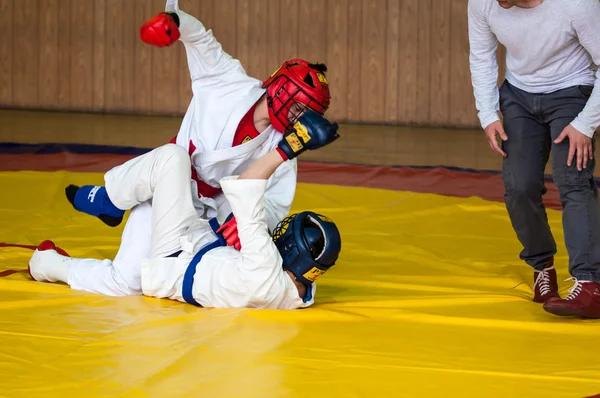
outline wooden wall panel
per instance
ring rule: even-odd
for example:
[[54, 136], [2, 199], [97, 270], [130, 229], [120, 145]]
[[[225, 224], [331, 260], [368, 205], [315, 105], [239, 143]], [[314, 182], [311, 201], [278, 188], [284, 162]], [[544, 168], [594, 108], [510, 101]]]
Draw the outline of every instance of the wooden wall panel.
[[[120, 0], [106, 0], [106, 4], [105, 23], [106, 27], [105, 34], [105, 45], [106, 67], [104, 76], [106, 108], [109, 111], [118, 111], [125, 108], [124, 98], [125, 82], [123, 71], [125, 52], [125, 48], [123, 43], [125, 33], [126, 17], [123, 12]], [[153, 85], [155, 89], [160, 89], [165, 86], [160, 82], [156, 82], [159, 84]], [[159, 2], [154, 1], [154, 5], [157, 6]]]
[[387, 17], [386, 22], [386, 31], [385, 66], [386, 72], [384, 78], [384, 89], [385, 93], [384, 102], [384, 122], [393, 123], [398, 120], [399, 106], [399, 90], [400, 72], [399, 68], [400, 32], [400, 2], [397, 0], [388, 0], [386, 13]]
[[438, 0], [439, 3], [431, 10], [432, 17], [431, 22], [431, 60], [429, 102], [429, 120], [435, 124], [441, 124], [446, 122], [449, 118], [449, 104], [450, 96], [449, 87], [451, 59], [452, 55], [450, 49], [450, 29], [451, 21], [450, 16], [451, 2]]
[[38, 0], [39, 24], [38, 34], [39, 52], [39, 74], [37, 78], [38, 92], [37, 105], [43, 108], [47, 108], [51, 109], [58, 106], [58, 50], [59, 46], [58, 25], [56, 22], [59, 14], [59, 0]]
[[419, 52], [418, 48], [419, 26], [418, 20], [419, 10], [418, 4], [420, 0], [402, 0], [400, 10], [400, 39], [398, 43], [399, 49], [398, 53], [399, 57], [399, 113], [398, 120], [408, 124], [413, 124], [417, 122], [417, 104], [419, 60], [418, 58]]
[[252, 56], [252, 53], [248, 57], [248, 68], [254, 76], [262, 80], [268, 76], [268, 55], [269, 51], [267, 46], [268, 40], [269, 25], [262, 21], [269, 21], [269, 13], [268, 0], [250, 0], [248, 12], [250, 22], [248, 36], [248, 49], [251, 51], [264, 45], [265, 49], [261, 57]]
[[431, 52], [432, 23], [433, 0], [418, 0], [418, 11], [417, 60], [418, 70], [417, 74], [416, 119], [417, 123], [424, 124], [430, 122], [431, 90], [432, 50]]
[[[500, 64], [500, 60], [504, 60], [506, 55], [506, 49], [501, 45], [498, 46], [497, 54], [497, 58]], [[498, 79], [498, 83], [501, 84], [505, 77], [505, 70], [502, 66], [500, 69], [499, 67]]]
[[359, 80], [362, 90], [359, 105], [361, 121], [370, 122], [379, 122], [385, 119], [385, 110], [386, 88], [390, 83], [386, 78], [386, 61], [387, 7], [381, 7], [381, 3], [370, 0], [362, 0], [362, 29], [363, 39], [360, 56], [361, 79]]
[[348, 106], [348, 94], [349, 78], [348, 80], [349, 66], [348, 60], [349, 54], [349, 48], [348, 4], [349, 0], [331, 0], [329, 3], [327, 25], [328, 58], [327, 63], [328, 71], [327, 76], [334, 99], [331, 103], [328, 112], [329, 117], [333, 119], [342, 119], [346, 117]]
[[[265, 79], [286, 59], [297, 57], [327, 64], [333, 98], [328, 115], [337, 121], [437, 126], [478, 127], [470, 77], [467, 23], [467, 0], [180, 0], [180, 7], [203, 22], [230, 55], [240, 60], [249, 74], [261, 80]], [[0, 0], [0, 106], [12, 107], [154, 114], [184, 114], [192, 94], [185, 49], [181, 42], [169, 48], [156, 48], [142, 43], [139, 37], [139, 27], [146, 19], [164, 10], [164, 0]], [[498, 55], [501, 65], [506, 51], [499, 47]], [[502, 64], [499, 71], [499, 82], [505, 77]]]
[[0, 41], [0, 72], [0, 104], [15, 105], [12, 96], [12, 83], [15, 77], [12, 66], [13, 46], [13, 11], [13, 0], [0, 0], [0, 37], [3, 37]]
[[[80, 1], [78, 0], [59, 0], [59, 11], [55, 22], [58, 26], [58, 36], [59, 40], [58, 44], [57, 61], [58, 68], [57, 72], [58, 90], [58, 95], [57, 108], [62, 109], [78, 109], [72, 105], [71, 98], [71, 86], [74, 74], [71, 68], [71, 56], [72, 52], [71, 45], [71, 18], [64, 18], [63, 10], [70, 10], [72, 1]], [[105, 76], [97, 76], [104, 82]], [[95, 76], [89, 78], [97, 78]], [[32, 103], [35, 100], [31, 99]], [[64, 14], [69, 15], [69, 13]]]
[[450, 53], [451, 55], [450, 66], [449, 98], [450, 102], [448, 124], [460, 126], [477, 125], [477, 120], [471, 80], [471, 76], [469, 70], [469, 51], [467, 18], [464, 16], [467, 11], [468, 0], [456, 0], [451, 2], [450, 25]]
[[299, 1], [300, 12], [299, 17], [298, 42], [299, 46], [298, 50], [297, 57], [321, 63], [327, 62], [328, 58], [327, 22], [328, 6], [328, 2], [324, 1]]
[[[279, 42], [279, 62], [271, 67], [271, 73], [275, 71], [279, 65], [286, 60], [298, 57], [300, 51], [299, 44], [299, 35], [301, 30], [299, 25], [300, 1], [294, 0], [280, 0], [280, 11], [278, 17], [279, 24], [280, 27], [277, 33], [277, 39]], [[269, 22], [273, 24], [278, 22]]]
[[[362, 12], [363, 0], [348, 0], [348, 39], [347, 43], [348, 47], [348, 55], [347, 59], [348, 65], [348, 75], [346, 80], [347, 88], [347, 108], [345, 118], [352, 120], [360, 120], [360, 107], [361, 97], [365, 88], [363, 87], [361, 58], [364, 47], [363, 42]], [[335, 75], [335, 69], [329, 73]], [[332, 94], [332, 101], [337, 100]], [[335, 90], [335, 86], [331, 89]]]
[[[106, 52], [106, 30], [107, 32], [106, 0], [94, 0], [93, 5], [94, 20], [93, 27], [93, 41], [91, 45], [93, 52], [92, 80], [90, 83], [93, 88], [92, 98], [93, 108], [96, 110], [106, 110], [106, 61], [107, 57]], [[149, 64], [147, 67], [136, 71], [136, 73], [143, 74], [150, 68]], [[137, 110], [144, 111], [143, 107], [136, 107]], [[137, 45], [136, 50], [144, 47]]]
[[[237, 33], [238, 27], [237, 23], [232, 23], [232, 21], [237, 21], [238, 13], [236, 0], [213, 0], [214, 11], [213, 18], [213, 26], [206, 25], [206, 29], [213, 29], [213, 34], [217, 39], [221, 45], [224, 51], [237, 58]], [[183, 2], [181, 2], [181, 6], [183, 9]]]
[[267, 0], [266, 7], [268, 8], [266, 16], [267, 20], [271, 22], [267, 24], [266, 37], [264, 42], [266, 46], [266, 55], [264, 65], [264, 71], [258, 74], [257, 78], [265, 79], [284, 61], [280, 55], [280, 50], [279, 39], [282, 34], [283, 27], [281, 23], [281, 0]]
[[236, 11], [236, 38], [235, 55], [245, 67], [248, 73], [252, 75], [252, 64], [250, 61], [250, 55], [252, 51], [249, 38], [251, 30], [250, 22], [249, 7], [250, 1], [257, 1], [255, 0], [237, 0], [235, 5]]
[[12, 95], [15, 106], [32, 107], [38, 106], [38, 68], [39, 64], [38, 35], [37, 33], [39, 28], [37, 4], [37, 0], [19, 0], [13, 2], [14, 21], [13, 52], [12, 56], [13, 66], [13, 78]]
[[94, 13], [89, 10], [86, 2], [74, 1], [70, 10], [71, 18], [70, 46], [71, 50], [70, 64], [70, 68], [72, 72], [70, 89], [71, 107], [84, 110], [93, 109], [93, 85], [90, 79], [93, 75], [93, 60], [94, 44], [93, 40], [94, 32]]
[[[135, 104], [135, 98], [137, 94], [135, 90], [135, 49], [139, 40], [139, 26], [137, 29], [135, 24], [131, 22], [135, 20], [136, 12], [136, 0], [129, 0], [121, 3], [122, 12], [124, 16], [123, 24], [125, 33], [123, 34], [122, 43], [124, 49], [122, 69], [123, 81], [124, 88], [123, 93], [123, 106], [122, 110], [130, 112], [136, 111]], [[175, 87], [180, 87], [176, 82]], [[180, 74], [176, 73], [176, 79]]]

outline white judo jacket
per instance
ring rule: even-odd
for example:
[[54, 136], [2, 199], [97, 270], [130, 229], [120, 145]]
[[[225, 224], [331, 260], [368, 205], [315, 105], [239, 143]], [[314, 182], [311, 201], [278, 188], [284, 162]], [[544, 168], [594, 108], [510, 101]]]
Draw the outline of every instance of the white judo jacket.
[[[284, 135], [270, 126], [254, 139], [239, 146], [232, 147], [235, 132], [241, 119], [266, 91], [261, 87], [262, 82], [247, 75], [240, 62], [225, 52], [210, 30], [206, 29], [200, 21], [180, 10], [176, 10], [180, 20], [180, 39], [185, 47], [192, 84], [193, 97], [184, 118], [175, 142], [187, 149], [191, 157], [192, 166], [201, 180], [212, 187], [219, 188], [222, 177], [240, 174], [256, 159], [274, 149]], [[289, 213], [295, 193], [297, 173], [297, 162], [293, 159], [282, 164], [269, 180], [265, 193], [265, 207], [268, 227], [272, 229]], [[191, 180], [194, 203], [200, 217], [208, 218], [217, 217], [220, 222], [232, 211], [222, 192], [211, 198], [198, 194], [198, 184]]]
[[[231, 205], [237, 220], [238, 231], [242, 249], [238, 251], [229, 246], [220, 246], [207, 251], [197, 265], [193, 279], [192, 296], [202, 307], [233, 308], [282, 309], [294, 309], [307, 307], [313, 304], [316, 288], [315, 282], [307, 290], [307, 295], [305, 299], [300, 298], [296, 286], [282, 266], [282, 259], [267, 229], [264, 195], [267, 185], [266, 180], [240, 180], [235, 176], [224, 178], [220, 181], [224, 194]], [[141, 281], [143, 294], [152, 297], [167, 298], [184, 302], [182, 287], [185, 273], [193, 256], [206, 246], [216, 241], [217, 237], [207, 220], [198, 219], [180, 239], [183, 252], [176, 258], [155, 258], [142, 260]]]

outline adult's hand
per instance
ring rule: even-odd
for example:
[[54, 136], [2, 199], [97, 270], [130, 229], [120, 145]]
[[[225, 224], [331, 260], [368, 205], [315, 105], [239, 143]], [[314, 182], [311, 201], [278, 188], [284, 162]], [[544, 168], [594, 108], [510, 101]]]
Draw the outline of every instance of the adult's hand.
[[504, 157], [508, 155], [503, 151], [498, 143], [497, 136], [499, 136], [503, 141], [507, 141], [508, 138], [504, 130], [502, 123], [499, 120], [492, 123], [485, 128], [485, 133], [487, 137], [490, 146], [492, 150], [498, 153]]

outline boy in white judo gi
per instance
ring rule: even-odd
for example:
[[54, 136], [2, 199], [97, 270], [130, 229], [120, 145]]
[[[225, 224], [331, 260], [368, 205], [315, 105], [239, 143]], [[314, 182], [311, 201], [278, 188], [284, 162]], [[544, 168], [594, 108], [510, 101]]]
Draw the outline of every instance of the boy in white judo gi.
[[[311, 212], [304, 212], [286, 217], [275, 229], [272, 237], [269, 232], [265, 204], [267, 182], [280, 165], [290, 161], [307, 149], [317, 149], [337, 139], [337, 124], [332, 124], [315, 112], [307, 111], [285, 135], [276, 148], [251, 164], [239, 177], [233, 176], [221, 178], [220, 184], [236, 218], [241, 247], [239, 251], [225, 243], [217, 219], [206, 220], [198, 217], [191, 198], [190, 175], [190, 159], [185, 149], [177, 145], [167, 144], [112, 169], [106, 173], [106, 188], [111, 205], [124, 210], [152, 199], [151, 253], [148, 257], [139, 262], [131, 262], [126, 266], [140, 269], [140, 283], [143, 295], [177, 300], [204, 307], [237, 307], [287, 309], [308, 307], [314, 303], [316, 285], [314, 281], [335, 264], [341, 249], [341, 238], [336, 225], [327, 217]], [[96, 275], [95, 259], [75, 259], [59, 253], [52, 241], [45, 241], [40, 244], [30, 260], [29, 271], [32, 278], [41, 282], [65, 282], [75, 289], [94, 291], [93, 285], [84, 286]]]
[[[167, 5], [167, 11], [151, 18], [142, 25], [140, 34], [143, 41], [159, 47], [168, 46], [179, 40], [185, 45], [192, 84], [193, 97], [176, 138], [172, 142], [183, 147], [191, 158], [191, 194], [198, 216], [207, 219], [215, 217], [221, 222], [227, 218], [227, 243], [239, 249], [240, 245], [237, 232], [235, 217], [231, 217], [231, 207], [221, 189], [220, 180], [225, 176], [238, 175], [257, 159], [276, 148], [284, 132], [291, 127], [305, 110], [310, 109], [320, 114], [324, 114], [330, 104], [330, 95], [325, 66], [296, 59], [286, 62], [264, 83], [247, 75], [240, 62], [227, 54], [213, 35], [201, 22], [172, 5]], [[142, 202], [131, 210], [122, 237], [122, 245], [113, 262], [98, 264], [97, 284], [100, 293], [114, 295], [142, 293], [138, 274], [126, 265], [130, 262], [137, 262], [150, 254], [152, 213], [151, 202]], [[289, 213], [295, 192], [297, 171], [295, 158], [279, 166], [268, 180], [264, 198], [267, 224], [271, 230]], [[107, 206], [100, 209], [93, 203], [107, 200], [106, 188], [90, 185], [79, 187], [71, 185], [67, 189], [67, 196], [75, 209], [98, 217], [110, 226], [119, 225], [125, 213], [123, 209]]]

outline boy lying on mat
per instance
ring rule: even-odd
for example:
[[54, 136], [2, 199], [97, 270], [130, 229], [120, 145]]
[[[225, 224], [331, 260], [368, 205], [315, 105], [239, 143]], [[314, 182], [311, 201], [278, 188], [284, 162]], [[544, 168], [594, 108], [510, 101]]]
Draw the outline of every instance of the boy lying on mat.
[[[222, 191], [219, 182], [223, 177], [240, 174], [254, 161], [277, 147], [285, 131], [292, 127], [305, 110], [310, 109], [324, 115], [331, 100], [329, 86], [325, 74], [327, 66], [296, 59], [286, 61], [264, 82], [247, 75], [240, 62], [225, 52], [210, 30], [194, 17], [178, 9], [177, 1], [169, 1], [164, 12], [158, 14], [143, 23], [140, 29], [140, 37], [145, 43], [162, 48], [182, 44], [186, 51], [193, 95], [177, 135], [169, 142], [183, 146], [191, 159], [191, 194], [198, 217], [208, 219], [216, 217], [220, 224], [227, 220], [227, 244], [239, 249], [239, 244], [235, 217], [230, 217], [231, 208]], [[119, 251], [112, 262], [106, 261], [103, 267], [99, 265], [92, 281], [80, 281], [87, 285], [92, 285], [97, 293], [114, 296], [142, 294], [138, 269], [131, 269], [128, 263], [139, 262], [151, 254], [152, 205], [148, 200], [131, 208], [121, 239]], [[263, 199], [268, 228], [272, 231], [289, 213], [295, 195], [297, 175], [296, 159], [282, 163], [268, 180]], [[76, 210], [95, 216], [106, 224], [114, 227], [122, 222], [125, 212], [116, 208], [106, 208], [104, 213], [95, 213], [93, 202], [106, 195], [104, 187], [69, 185], [66, 189], [67, 198]]]
[[[93, 202], [98, 213], [111, 208], [126, 210], [144, 201], [152, 200], [152, 246], [150, 256], [139, 262], [133, 261], [127, 266], [139, 268], [141, 290], [144, 295], [177, 300], [204, 307], [238, 307], [288, 309], [308, 307], [314, 303], [315, 280], [335, 264], [341, 249], [341, 238], [336, 225], [327, 217], [308, 211], [286, 217], [269, 235], [265, 212], [264, 197], [267, 182], [278, 166], [308, 149], [313, 150], [323, 147], [338, 138], [337, 127], [315, 111], [307, 111], [293, 128], [286, 132], [278, 147], [252, 163], [241, 175], [222, 178], [221, 185], [236, 218], [241, 250], [227, 245], [227, 223], [220, 226], [215, 217], [209, 220], [199, 219], [193, 205], [190, 181], [191, 168], [189, 154], [180, 145], [168, 144], [133, 159], [108, 171], [105, 176], [105, 193]], [[39, 245], [29, 262], [29, 273], [34, 280], [41, 282], [64, 282], [74, 289], [94, 292], [94, 275], [110, 266], [110, 261], [72, 258], [58, 252], [54, 242], [47, 240]]]

